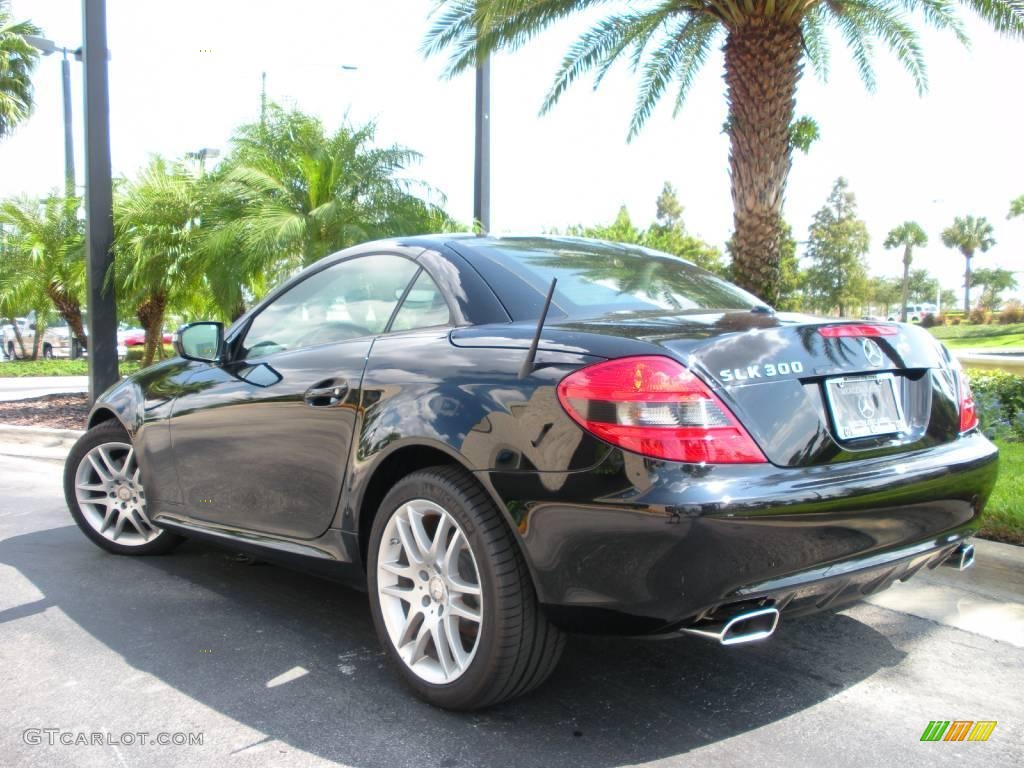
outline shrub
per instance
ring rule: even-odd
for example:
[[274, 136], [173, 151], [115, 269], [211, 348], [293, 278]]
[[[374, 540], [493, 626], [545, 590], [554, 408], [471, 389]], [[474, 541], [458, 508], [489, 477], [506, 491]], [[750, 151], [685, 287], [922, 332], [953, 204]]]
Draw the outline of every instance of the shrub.
[[976, 405], [982, 430], [989, 438], [1020, 441], [1024, 441], [1024, 377], [1002, 371], [990, 371], [970, 370], [968, 374]]
[[972, 309], [969, 316], [969, 324], [987, 324], [991, 322], [992, 318], [992, 314], [988, 309], [977, 307]]
[[1024, 322], [1024, 310], [1018, 302], [1008, 302], [1000, 314], [998, 320], [1000, 324], [1012, 324]]
[[926, 328], [931, 328], [938, 324], [939, 321], [934, 314], [928, 313], [923, 315], [920, 321], [920, 326]]

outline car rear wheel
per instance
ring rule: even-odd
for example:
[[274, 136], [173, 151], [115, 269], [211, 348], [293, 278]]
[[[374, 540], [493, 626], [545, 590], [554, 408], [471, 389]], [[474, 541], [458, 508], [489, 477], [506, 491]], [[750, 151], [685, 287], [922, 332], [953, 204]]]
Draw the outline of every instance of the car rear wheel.
[[181, 537], [154, 525], [147, 516], [145, 491], [130, 437], [118, 422], [109, 421], [92, 428], [78, 440], [70, 452], [65, 466], [64, 481], [65, 497], [73, 519], [86, 536], [101, 548], [116, 554], [147, 555], [165, 553], [181, 542]]
[[16, 357], [15, 346], [13, 342], [9, 342], [7, 346], [7, 356], [9, 360], [13, 360], [17, 359]]
[[439, 467], [416, 472], [399, 481], [385, 498], [374, 521], [368, 549], [369, 590], [374, 621], [379, 638], [407, 682], [421, 698], [447, 709], [466, 710], [489, 706], [525, 693], [541, 684], [554, 669], [564, 647], [564, 637], [541, 612], [524, 560], [509, 528], [489, 498], [470, 475], [459, 468]]
[[52, 345], [48, 344], [44, 344], [42, 352], [44, 359], [53, 359], [54, 355]]

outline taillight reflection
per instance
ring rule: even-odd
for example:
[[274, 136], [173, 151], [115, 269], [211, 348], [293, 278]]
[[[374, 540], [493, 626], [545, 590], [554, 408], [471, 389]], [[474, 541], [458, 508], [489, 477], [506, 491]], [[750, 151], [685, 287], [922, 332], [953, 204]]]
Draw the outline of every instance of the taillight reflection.
[[963, 369], [957, 361], [957, 371], [959, 379], [959, 388], [960, 432], [965, 432], [976, 427], [979, 423], [976, 406], [974, 400], [968, 377]]

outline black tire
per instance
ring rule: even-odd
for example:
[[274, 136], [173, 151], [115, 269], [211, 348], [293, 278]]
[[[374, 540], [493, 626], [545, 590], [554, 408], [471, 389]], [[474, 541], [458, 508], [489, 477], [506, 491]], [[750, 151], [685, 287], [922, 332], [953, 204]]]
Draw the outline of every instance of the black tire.
[[9, 360], [15, 360], [17, 359], [15, 351], [15, 346], [13, 342], [9, 342], [7, 346], [7, 355]]
[[53, 359], [54, 355], [52, 346], [49, 344], [43, 344], [42, 354], [44, 359]]
[[[542, 684], [555, 669], [565, 644], [564, 634], [548, 621], [539, 605], [526, 564], [511, 531], [488, 495], [471, 475], [459, 467], [443, 466], [416, 471], [399, 481], [385, 497], [374, 520], [368, 547], [368, 577], [371, 609], [379, 640], [411, 689], [425, 701], [446, 709], [463, 711], [484, 708], [524, 694]], [[478, 569], [483, 612], [475, 654], [459, 678], [447, 684], [431, 684], [422, 679], [403, 661], [389, 635], [384, 620], [378, 588], [377, 568], [382, 537], [390, 519], [408, 502], [421, 498], [438, 505], [456, 520], [467, 540]]]
[[157, 555], [167, 553], [182, 542], [183, 538], [167, 530], [160, 529], [151, 540], [139, 544], [127, 545], [108, 539], [89, 522], [79, 504], [76, 493], [76, 477], [79, 467], [92, 449], [107, 443], [123, 443], [131, 445], [131, 438], [119, 422], [111, 420], [102, 423], [87, 431], [75, 444], [71, 450], [65, 464], [64, 483], [65, 498], [72, 517], [84, 534], [99, 547], [113, 554], [128, 555]]

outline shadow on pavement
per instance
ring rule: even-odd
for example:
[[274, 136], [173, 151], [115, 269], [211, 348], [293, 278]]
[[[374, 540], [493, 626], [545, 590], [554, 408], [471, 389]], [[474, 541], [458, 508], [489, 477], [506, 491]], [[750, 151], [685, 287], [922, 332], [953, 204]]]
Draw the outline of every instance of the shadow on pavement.
[[[137, 559], [107, 555], [86, 541], [74, 526], [16, 536], [0, 542], [0, 561], [17, 569], [43, 593], [43, 600], [0, 612], [0, 624], [55, 606], [134, 667], [146, 671], [200, 703], [294, 747], [361, 768], [407, 765], [463, 766], [485, 763], [490, 766], [563, 765], [609, 766], [662, 759], [772, 723], [825, 700], [904, 657], [880, 633], [846, 616], [826, 614], [782, 623], [776, 637], [764, 644], [727, 649], [695, 639], [660, 641], [572, 637], [559, 668], [546, 685], [532, 695], [482, 713], [459, 715], [436, 710], [411, 697], [379, 649], [363, 594], [272, 565], [245, 565], [226, 551], [189, 541], [170, 556]], [[309, 673], [270, 688], [267, 682], [299, 666]]]

